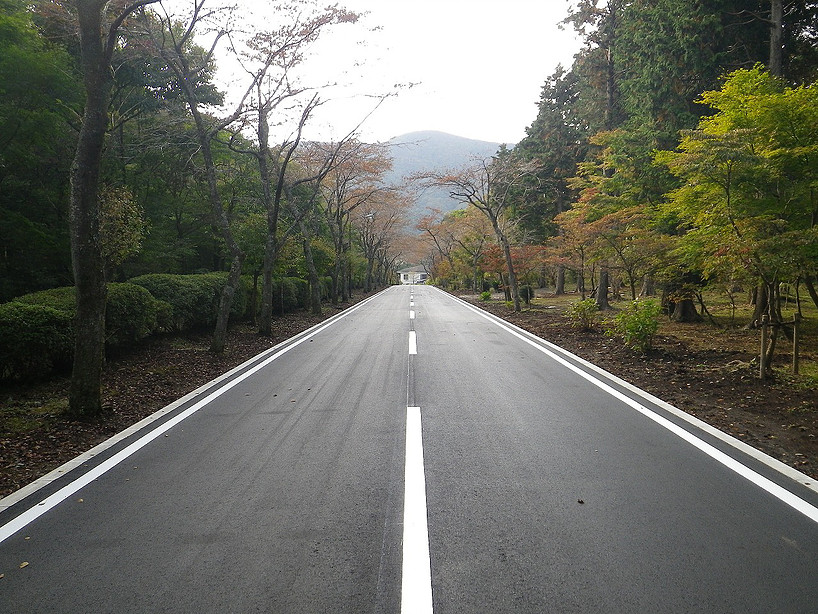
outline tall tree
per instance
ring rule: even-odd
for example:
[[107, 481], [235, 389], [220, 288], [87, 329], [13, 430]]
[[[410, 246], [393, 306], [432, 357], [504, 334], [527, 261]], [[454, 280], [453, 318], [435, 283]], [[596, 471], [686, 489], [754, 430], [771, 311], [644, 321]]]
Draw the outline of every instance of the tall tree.
[[232, 113], [218, 120], [207, 116], [203, 109], [208, 101], [203, 100], [201, 85], [207, 82], [207, 77], [213, 69], [213, 58], [219, 42], [228, 32], [224, 29], [220, 29], [208, 50], [191, 53], [195, 48], [193, 39], [195, 31], [214, 16], [205, 10], [206, 0], [194, 0], [192, 12], [185, 26], [180, 27], [167, 12], [159, 18], [161, 29], [156, 27], [158, 23], [148, 16], [143, 20], [146, 33], [151, 36], [156, 49], [176, 77], [194, 121], [196, 134], [204, 169], [213, 223], [218, 229], [230, 256], [230, 264], [228, 277], [221, 296], [215, 329], [211, 341], [210, 350], [215, 353], [221, 353], [225, 350], [227, 330], [232, 302], [240, 281], [244, 254], [233, 233], [229, 217], [224, 207], [220, 191], [212, 144], [217, 135], [241, 116], [244, 110], [244, 103], [256, 86], [255, 79], [251, 80]]
[[72, 262], [76, 290], [75, 353], [69, 397], [69, 412], [77, 417], [90, 418], [102, 413], [101, 390], [101, 376], [104, 358], [105, 314], [107, 291], [100, 226], [99, 173], [108, 121], [108, 110], [112, 88], [111, 59], [118, 40], [118, 31], [124, 21], [131, 13], [158, 0], [141, 0], [123, 7], [108, 21], [106, 11], [108, 0], [76, 0], [80, 39], [83, 79], [86, 97], [81, 127], [71, 173], [70, 221]]
[[713, 116], [701, 120], [697, 129], [686, 133], [677, 152], [661, 154], [657, 157], [683, 179], [685, 184], [670, 194], [670, 207], [687, 224], [683, 245], [697, 258], [704, 273], [710, 276], [728, 271], [751, 271], [760, 286], [756, 296], [756, 320], [766, 313], [774, 322], [781, 319], [777, 297], [780, 280], [815, 279], [816, 248], [813, 237], [818, 223], [818, 198], [815, 193], [818, 111], [815, 87], [787, 87], [783, 81], [757, 68], [734, 72], [720, 90], [705, 93], [701, 99], [716, 110]]
[[461, 204], [472, 206], [486, 216], [490, 223], [503, 253], [515, 311], [521, 310], [518, 282], [511, 254], [511, 239], [508, 232], [509, 222], [509, 213], [517, 198], [525, 198], [525, 190], [530, 189], [530, 179], [536, 176], [537, 167], [535, 163], [525, 160], [502, 148], [497, 156], [491, 159], [477, 161], [471, 166], [462, 170], [445, 173], [422, 173], [416, 177], [427, 185], [441, 187], [448, 190], [450, 197]]

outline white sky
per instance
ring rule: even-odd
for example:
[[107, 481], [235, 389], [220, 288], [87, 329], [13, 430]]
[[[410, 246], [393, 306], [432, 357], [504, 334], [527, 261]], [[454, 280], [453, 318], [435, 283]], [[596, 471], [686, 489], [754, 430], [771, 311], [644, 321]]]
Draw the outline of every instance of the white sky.
[[[384, 140], [413, 131], [437, 130], [464, 137], [511, 144], [525, 136], [525, 128], [535, 119], [541, 87], [559, 63], [569, 67], [579, 44], [570, 28], [562, 31], [556, 25], [567, 15], [569, 0], [337, 0], [338, 4], [350, 10], [370, 13], [358, 24], [343, 24], [324, 34], [308, 73], [301, 81], [317, 83], [335, 79], [349, 85], [322, 92], [322, 98], [329, 99], [315, 114], [306, 132], [309, 138], [341, 137], [356, 126], [375, 103], [361, 94], [383, 94], [399, 83], [417, 83], [385, 101], [360, 129], [363, 140]], [[245, 0], [238, 3], [241, 8], [262, 12], [275, 0]], [[333, 0], [319, 1], [319, 6], [337, 2]]]
[[[419, 83], [388, 100], [370, 117], [362, 128], [364, 135], [379, 141], [417, 130], [438, 130], [465, 137], [496, 142], [515, 143], [525, 136], [525, 128], [535, 119], [541, 87], [560, 62], [569, 67], [579, 44], [570, 29], [560, 30], [557, 25], [567, 14], [568, 0], [346, 0], [342, 5], [353, 11], [370, 11], [364, 22], [383, 28], [370, 37], [363, 77], [358, 85], [371, 84], [373, 92], [383, 91], [395, 83]], [[337, 129], [343, 131], [349, 123], [340, 111], [330, 120], [338, 123]], [[359, 107], [367, 109], [367, 101], [358, 100]]]

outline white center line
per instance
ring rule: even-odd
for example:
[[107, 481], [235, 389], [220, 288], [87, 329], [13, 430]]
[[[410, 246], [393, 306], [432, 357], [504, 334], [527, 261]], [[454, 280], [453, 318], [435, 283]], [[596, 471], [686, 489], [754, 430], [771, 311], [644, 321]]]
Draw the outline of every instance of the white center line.
[[416, 331], [409, 331], [409, 355], [417, 355], [417, 342]]
[[433, 610], [426, 499], [426, 491], [423, 452], [421, 414], [419, 407], [407, 407], [406, 436], [405, 483], [403, 548], [401, 612], [405, 614], [431, 614]]
[[410, 320], [414, 320], [415, 318], [415, 312], [414, 310], [410, 310], [409, 315]]

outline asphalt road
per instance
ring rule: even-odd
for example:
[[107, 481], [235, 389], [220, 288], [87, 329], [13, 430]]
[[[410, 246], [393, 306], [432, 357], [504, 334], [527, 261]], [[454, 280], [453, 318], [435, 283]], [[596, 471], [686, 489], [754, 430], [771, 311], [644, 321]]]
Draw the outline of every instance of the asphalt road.
[[809, 479], [685, 417], [667, 405], [522, 332], [517, 331], [429, 286], [393, 287], [322, 326], [289, 341], [169, 408], [153, 421], [81, 461], [24, 498], [0, 499], [0, 612], [431, 612], [816, 612], [818, 601], [818, 490]]

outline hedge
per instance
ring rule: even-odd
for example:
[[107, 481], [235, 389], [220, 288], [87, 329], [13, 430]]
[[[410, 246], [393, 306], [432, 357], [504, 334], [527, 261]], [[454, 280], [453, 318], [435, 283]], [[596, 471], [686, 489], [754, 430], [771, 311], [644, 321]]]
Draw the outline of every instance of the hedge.
[[[124, 346], [144, 338], [156, 332], [168, 328], [171, 306], [157, 299], [143, 287], [128, 283], [109, 283], [106, 313], [106, 343], [111, 347]], [[63, 312], [73, 321], [76, 312], [75, 301], [75, 289], [72, 285], [33, 293], [12, 299], [17, 303], [45, 306]]]
[[73, 351], [73, 316], [65, 311], [44, 305], [11, 302], [0, 305], [0, 379], [29, 379], [46, 374], [54, 369], [67, 367], [71, 362]]
[[[0, 306], [0, 379], [29, 379], [47, 374], [53, 370], [67, 368], [72, 361], [74, 338], [73, 322], [76, 312], [74, 287], [62, 287], [24, 295]], [[108, 296], [106, 312], [106, 345], [110, 348], [125, 347], [167, 327], [171, 311], [170, 305], [156, 299], [143, 287], [126, 283], [110, 283], [108, 287]]]
[[[278, 315], [296, 310], [300, 308], [308, 308], [310, 301], [310, 290], [309, 281], [296, 277], [273, 278], [273, 314]], [[322, 298], [329, 296], [331, 287], [331, 278], [321, 278]], [[259, 312], [261, 304], [262, 282], [258, 280], [258, 294], [256, 300], [255, 313]], [[249, 288], [252, 283], [252, 278], [244, 275], [243, 280]]]
[[[214, 326], [216, 322], [221, 294], [227, 279], [227, 273], [209, 273], [196, 275], [150, 274], [133, 278], [128, 282], [147, 289], [154, 297], [169, 304], [171, 308], [168, 322], [170, 330], [181, 331]], [[242, 280], [234, 296], [231, 312], [231, 318], [240, 318], [244, 316], [248, 300], [248, 291], [246, 282]]]

